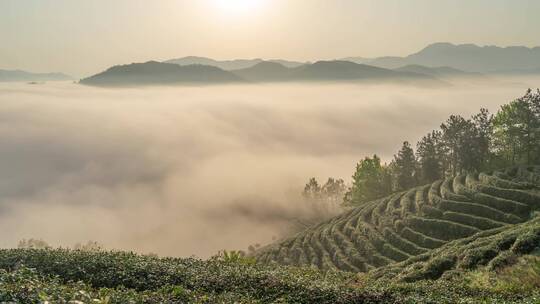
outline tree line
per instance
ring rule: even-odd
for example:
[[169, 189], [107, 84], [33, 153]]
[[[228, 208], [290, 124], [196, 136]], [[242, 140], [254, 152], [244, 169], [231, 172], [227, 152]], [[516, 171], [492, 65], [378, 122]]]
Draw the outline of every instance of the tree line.
[[[360, 161], [352, 177], [352, 185], [345, 191], [341, 180], [339, 189], [342, 190], [343, 200], [345, 204], [365, 202], [388, 195], [394, 192], [403, 191], [419, 185], [431, 183], [445, 177], [462, 173], [486, 171], [512, 166], [540, 164], [540, 90], [533, 91], [529, 89], [524, 96], [502, 106], [494, 115], [484, 108], [468, 119], [458, 115], [452, 115], [436, 129], [422, 137], [416, 144], [416, 151], [410, 143], [405, 141], [390, 163], [382, 163], [380, 157], [375, 154]], [[312, 179], [305, 187], [304, 195], [313, 195], [313, 191], [324, 198], [326, 194], [322, 187], [315, 186], [316, 180]], [[335, 200], [336, 193], [332, 192], [332, 200]], [[329, 187], [337, 180], [331, 179]]]

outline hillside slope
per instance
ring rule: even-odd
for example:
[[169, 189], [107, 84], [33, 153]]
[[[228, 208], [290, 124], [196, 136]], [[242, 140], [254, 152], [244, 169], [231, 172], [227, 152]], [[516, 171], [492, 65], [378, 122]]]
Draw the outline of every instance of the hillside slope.
[[323, 270], [336, 269], [354, 272], [370, 272], [379, 276], [400, 275], [409, 279], [436, 278], [453, 269], [470, 269], [504, 257], [510, 253], [527, 254], [540, 245], [540, 222], [534, 212], [540, 209], [540, 167], [521, 167], [499, 172], [462, 175], [416, 188], [375, 201], [363, 204], [330, 220], [308, 229], [286, 240], [262, 249], [255, 254], [258, 260], [265, 263], [275, 262], [287, 265], [311, 265]]

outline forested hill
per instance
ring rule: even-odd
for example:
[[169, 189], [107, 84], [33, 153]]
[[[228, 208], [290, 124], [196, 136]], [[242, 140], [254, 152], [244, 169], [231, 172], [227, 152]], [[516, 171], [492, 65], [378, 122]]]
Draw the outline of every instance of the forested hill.
[[144, 63], [136, 63], [125, 65], [114, 66], [103, 72], [81, 80], [80, 84], [99, 86], [163, 85], [172, 84], [204, 84], [233, 83], [242, 82], [243, 80], [234, 74], [212, 66], [198, 65], [180, 66], [180, 65], [151, 61]]

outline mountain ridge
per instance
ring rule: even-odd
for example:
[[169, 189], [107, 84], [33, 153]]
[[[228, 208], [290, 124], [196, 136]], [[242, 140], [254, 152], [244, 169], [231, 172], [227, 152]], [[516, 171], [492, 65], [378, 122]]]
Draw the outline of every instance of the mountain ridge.
[[218, 60], [206, 57], [192, 56], [180, 57], [182, 58], [170, 59], [163, 62], [166, 63], [170, 63], [182, 65], [189, 65], [198, 64], [215, 66], [227, 71], [234, 70], [243, 69], [255, 66], [257, 64], [263, 62], [272, 62], [279, 63], [287, 67], [296, 67], [305, 64], [304, 62], [300, 62], [278, 59], [264, 60], [260, 58], [250, 59]]
[[242, 82], [243, 80], [231, 73], [215, 67], [206, 65], [194, 65], [182, 66], [175, 64], [163, 63], [155, 61], [150, 61], [143, 63], [135, 63], [123, 65], [117, 65], [109, 68], [105, 71], [81, 80], [80, 84], [99, 86], [161, 85], [186, 83], [193, 84], [204, 84], [233, 83]]
[[17, 69], [18, 70], [4, 70], [0, 69], [0, 82], [11, 82], [34, 81], [62, 81], [73, 80], [73, 77], [62, 73], [57, 72], [45, 73], [35, 73]]
[[201, 65], [190, 65], [184, 66], [153, 61], [143, 63], [136, 63], [114, 66], [103, 72], [81, 80], [80, 84], [103, 86], [181, 84], [208, 84], [254, 82], [325, 81], [366, 81], [370, 80], [377, 81], [428, 81], [432, 84], [440, 82], [432, 76], [411, 72], [397, 71], [345, 61], [321, 61], [311, 64], [305, 64], [298, 67], [288, 68], [280, 63], [264, 61], [245, 69], [226, 71], [215, 66]]
[[479, 46], [475, 44], [454, 44], [446, 42], [441, 42], [428, 45], [419, 51], [404, 57], [394, 56], [386, 56], [370, 59], [367, 63], [376, 66], [393, 69], [412, 64], [422, 65], [430, 67], [443, 66], [448, 66], [468, 72], [474, 72], [489, 73], [497, 71], [540, 68], [540, 47], [511, 46], [503, 47], [490, 45], [486, 46]]

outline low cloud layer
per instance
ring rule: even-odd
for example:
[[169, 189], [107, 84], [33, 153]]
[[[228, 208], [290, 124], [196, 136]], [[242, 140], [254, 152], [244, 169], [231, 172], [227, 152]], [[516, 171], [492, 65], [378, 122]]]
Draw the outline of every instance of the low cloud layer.
[[425, 133], [435, 128], [451, 113], [470, 115], [483, 106], [494, 111], [502, 104], [522, 94], [526, 88], [535, 86], [534, 79], [494, 80], [476, 84], [464, 82], [448, 88], [421, 88], [409, 86], [362, 85], [298, 85], [288, 84], [209, 87], [159, 87], [139, 89], [99, 89], [64, 83], [38, 85], [0, 84], [0, 247], [14, 247], [22, 238], [41, 238], [58, 247], [94, 239], [109, 248], [125, 249], [169, 255], [206, 257], [222, 249], [245, 249], [249, 244], [270, 242], [273, 236], [280, 236], [288, 222], [307, 210], [297, 196], [309, 177], [341, 177], [348, 180], [358, 159], [376, 152], [388, 161], [404, 140], [415, 141]]

